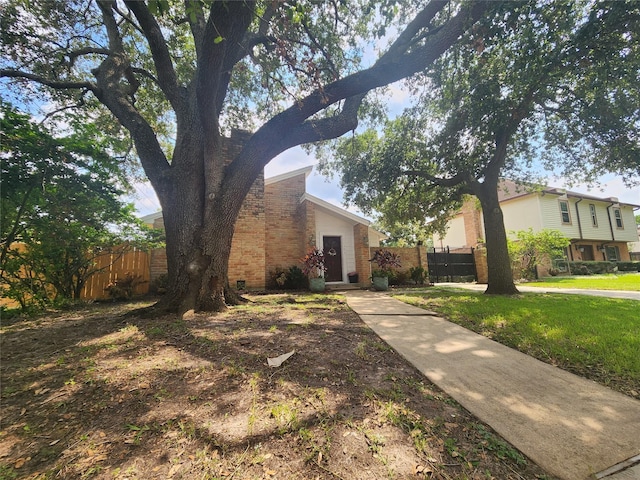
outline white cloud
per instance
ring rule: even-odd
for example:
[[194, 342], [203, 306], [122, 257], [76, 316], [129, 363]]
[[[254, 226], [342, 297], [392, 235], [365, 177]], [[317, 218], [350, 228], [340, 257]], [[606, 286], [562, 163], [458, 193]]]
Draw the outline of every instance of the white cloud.
[[133, 185], [135, 189], [135, 193], [131, 199], [135, 205], [138, 216], [142, 217], [149, 214], [157, 212], [161, 210], [160, 203], [154, 190], [149, 182], [140, 182]]

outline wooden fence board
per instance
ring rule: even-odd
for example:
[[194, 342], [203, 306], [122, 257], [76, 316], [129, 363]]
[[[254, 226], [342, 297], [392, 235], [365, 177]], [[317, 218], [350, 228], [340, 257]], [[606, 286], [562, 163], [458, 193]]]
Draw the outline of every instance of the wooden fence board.
[[120, 256], [118, 253], [109, 253], [98, 257], [96, 261], [99, 268], [105, 269], [91, 276], [85, 285], [81, 294], [81, 298], [88, 299], [105, 299], [109, 297], [107, 286], [119, 280], [124, 278], [129, 274], [139, 277], [138, 283], [134, 289], [134, 295], [141, 295], [147, 293], [149, 289], [150, 272], [149, 267], [149, 253], [134, 247], [132, 250]]

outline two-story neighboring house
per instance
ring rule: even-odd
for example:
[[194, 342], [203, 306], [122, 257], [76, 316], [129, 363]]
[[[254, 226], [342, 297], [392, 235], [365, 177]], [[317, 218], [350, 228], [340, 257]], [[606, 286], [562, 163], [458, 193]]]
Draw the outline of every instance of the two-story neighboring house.
[[[626, 261], [630, 260], [628, 242], [638, 242], [638, 231], [636, 227], [634, 211], [640, 208], [640, 205], [621, 203], [614, 197], [605, 198], [577, 193], [558, 188], [548, 187], [533, 190], [509, 180], [503, 180], [499, 189], [499, 198], [507, 233], [531, 229], [536, 232], [546, 229], [558, 230], [571, 240], [571, 244], [567, 251], [567, 258], [572, 261]], [[452, 249], [474, 247], [483, 242], [485, 236], [481, 209], [474, 196], [463, 205], [459, 213], [450, 221], [448, 231], [444, 237], [437, 236], [433, 238], [435, 248], [448, 246]]]

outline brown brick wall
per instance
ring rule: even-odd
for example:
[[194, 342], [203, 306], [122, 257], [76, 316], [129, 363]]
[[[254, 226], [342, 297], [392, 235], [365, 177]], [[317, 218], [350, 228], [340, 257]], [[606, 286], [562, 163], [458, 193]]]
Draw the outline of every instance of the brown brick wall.
[[[426, 246], [422, 245], [421, 246], [409, 247], [381, 247], [399, 255], [400, 257], [401, 267], [396, 270], [403, 272], [408, 272], [412, 267], [421, 266], [426, 269], [428, 268], [427, 261], [427, 251]], [[379, 249], [378, 247], [369, 247], [369, 258], [372, 258], [375, 251]], [[374, 263], [371, 268], [377, 268]]]
[[476, 267], [477, 277], [477, 283], [484, 284], [488, 284], [488, 275], [487, 254], [485, 248], [476, 248], [474, 251], [474, 258]]
[[[252, 186], [239, 213], [236, 223], [229, 261], [229, 270], [228, 275], [231, 286], [235, 288], [238, 280], [246, 281], [246, 287], [250, 289], [265, 288], [265, 252], [264, 248], [265, 236], [265, 217], [264, 198], [265, 192], [264, 175], [262, 172]], [[224, 156], [230, 161], [235, 158], [251, 135], [249, 132], [234, 130], [230, 138], [225, 139], [222, 147]]]
[[353, 228], [354, 232], [355, 258], [356, 271], [359, 275], [358, 282], [366, 285], [371, 274], [372, 269], [370, 260], [371, 256], [370, 249], [368, 243], [368, 226], [361, 224], [356, 224]]
[[313, 206], [308, 202], [300, 203], [300, 199], [305, 191], [305, 175], [303, 173], [294, 177], [266, 186], [264, 192], [266, 221], [265, 246], [266, 257], [265, 268], [267, 275], [277, 267], [286, 268], [293, 266], [301, 266], [300, 260], [304, 256], [309, 245], [311, 232], [315, 231], [315, 219]]
[[[166, 250], [163, 248], [153, 249], [150, 253], [150, 278], [152, 282], [155, 279], [159, 276], [167, 273], [167, 263]], [[154, 221], [153, 228], [161, 230], [164, 230], [164, 222], [162, 216]]]
[[470, 196], [465, 201], [461, 209], [461, 212], [463, 216], [465, 229], [465, 241], [467, 247], [475, 247], [478, 243], [479, 239], [484, 239], [485, 235], [482, 229], [481, 214], [481, 210], [478, 206], [476, 197]]
[[252, 187], [244, 202], [236, 223], [229, 262], [229, 279], [231, 286], [235, 287], [238, 280], [245, 280], [247, 288], [265, 288], [265, 252], [264, 248], [265, 232], [264, 185], [264, 178], [262, 173]]
[[150, 276], [151, 280], [155, 279], [159, 276], [167, 273], [167, 263], [166, 250], [163, 248], [153, 249], [150, 253]]

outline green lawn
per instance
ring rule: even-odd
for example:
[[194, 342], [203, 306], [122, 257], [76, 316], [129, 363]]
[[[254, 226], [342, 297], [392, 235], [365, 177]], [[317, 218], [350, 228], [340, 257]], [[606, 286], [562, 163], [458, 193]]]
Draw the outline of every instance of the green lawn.
[[640, 291], [640, 273], [629, 273], [625, 274], [615, 274], [584, 276], [556, 277], [550, 277], [526, 284], [529, 286], [586, 289], [611, 290]]
[[573, 295], [528, 293], [509, 297], [484, 295], [479, 292], [432, 287], [428, 289], [396, 295], [399, 300], [438, 312], [451, 321], [540, 359], [635, 396], [640, 396], [640, 301]]

